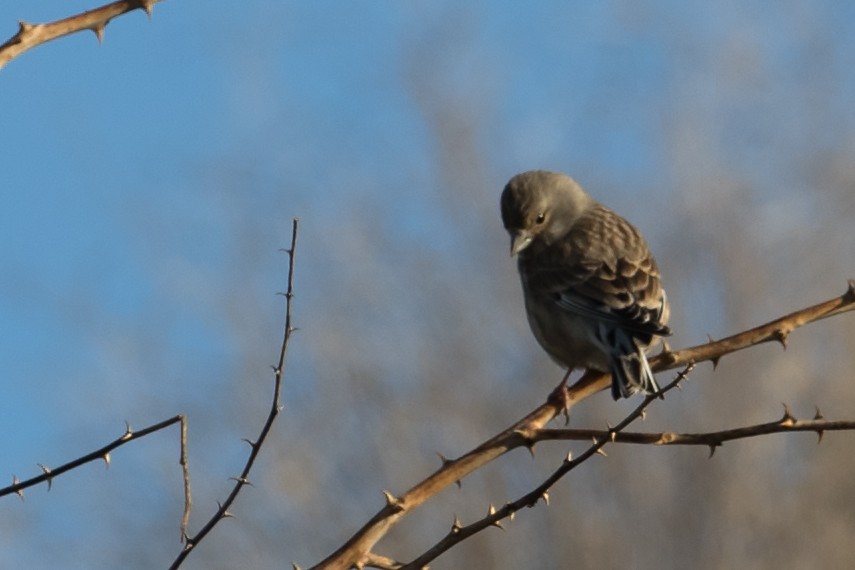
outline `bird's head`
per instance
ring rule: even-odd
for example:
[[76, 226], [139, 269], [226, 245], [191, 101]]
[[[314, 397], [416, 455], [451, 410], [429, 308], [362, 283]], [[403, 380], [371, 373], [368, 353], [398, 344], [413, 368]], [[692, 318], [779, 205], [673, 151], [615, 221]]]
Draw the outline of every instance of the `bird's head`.
[[501, 197], [501, 211], [503, 223], [511, 238], [510, 254], [515, 256], [536, 242], [540, 241], [547, 245], [564, 236], [575, 221], [593, 201], [572, 178], [563, 174], [545, 171], [530, 171], [516, 175], [506, 184]]

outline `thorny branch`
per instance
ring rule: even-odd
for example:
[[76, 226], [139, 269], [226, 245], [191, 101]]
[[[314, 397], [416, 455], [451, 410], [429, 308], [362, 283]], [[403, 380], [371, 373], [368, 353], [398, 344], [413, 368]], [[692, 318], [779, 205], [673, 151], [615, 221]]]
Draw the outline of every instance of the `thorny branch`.
[[[606, 455], [602, 448], [612, 441], [628, 426], [637, 419], [643, 417], [647, 408], [652, 403], [659, 400], [659, 396], [669, 392], [685, 380], [695, 365], [691, 362], [682, 370], [672, 382], [662, 388], [659, 394], [646, 396], [642, 402], [619, 423], [614, 427], [592, 438], [593, 443], [579, 457], [573, 458], [569, 453], [560, 466], [538, 486], [518, 499], [497, 509], [491, 505], [486, 516], [464, 527], [456, 517], [449, 533], [434, 546], [411, 562], [401, 567], [402, 570], [418, 570], [460, 542], [481, 531], [492, 526], [502, 528], [501, 520], [514, 518], [516, 512], [526, 507], [534, 507], [539, 500], [543, 500], [548, 506], [549, 498], [549, 491], [553, 485], [571, 471], [597, 454]], [[536, 442], [532, 440], [529, 444], [532, 448]]]
[[13, 484], [0, 490], [0, 497], [14, 493], [23, 498], [23, 489], [46, 482], [50, 490], [54, 478], [87, 463], [97, 460], [103, 460], [109, 468], [112, 450], [125, 444], [180, 422], [180, 464], [182, 469], [185, 500], [180, 527], [184, 547], [169, 568], [177, 569], [190, 553], [221, 520], [232, 515], [228, 510], [243, 487], [250, 484], [249, 475], [252, 468], [277, 416], [282, 411], [281, 390], [288, 346], [292, 334], [297, 330], [292, 324], [293, 277], [294, 273], [298, 223], [296, 217], [293, 221], [290, 249], [285, 250], [289, 257], [286, 297], [284, 333], [277, 364], [273, 367], [274, 377], [274, 388], [271, 409], [256, 441], [246, 440], [250, 447], [250, 454], [240, 475], [234, 478], [235, 484], [230, 493], [207, 523], [192, 537], [188, 535], [187, 530], [192, 504], [189, 468], [187, 457], [187, 421], [185, 416], [179, 415], [134, 432], [128, 424], [122, 436], [101, 448], [72, 461], [52, 469], [40, 464], [42, 474], [21, 482], [13, 474]]
[[[724, 442], [769, 434], [795, 432], [815, 432], [820, 441], [825, 431], [855, 431], [855, 421], [849, 420], [826, 421], [818, 411], [817, 416], [809, 420], [797, 420], [787, 408], [784, 417], [777, 421], [706, 433], [644, 432], [618, 432], [613, 441], [617, 443], [656, 445], [664, 446], [669, 445], [709, 446], [711, 457], [717, 447], [721, 447]], [[534, 438], [535, 442], [554, 440], [576, 440], [587, 441], [608, 436], [609, 432], [602, 430], [578, 429], [541, 429]]]
[[186, 470], [186, 416], [178, 415], [135, 432], [128, 424], [124, 434], [112, 442], [95, 451], [52, 469], [44, 465], [39, 464], [43, 474], [23, 481], [18, 481], [17, 477], [13, 476], [13, 484], [4, 488], [0, 489], [0, 497], [15, 493], [23, 499], [23, 490], [30, 487], [46, 482], [50, 490], [54, 478], [92, 461], [101, 460], [109, 467], [111, 459], [111, 452], [115, 449], [134, 440], [139, 439], [177, 423], [181, 423], [180, 459], [183, 469], [185, 484], [185, 504], [188, 510], [190, 502], [189, 485], [189, 475]]
[[183, 527], [184, 547], [170, 567], [171, 570], [178, 568], [190, 553], [220, 521], [233, 515], [228, 510], [233, 503], [244, 486], [251, 485], [249, 478], [250, 472], [277, 416], [282, 411], [283, 407], [280, 401], [284, 367], [286, 362], [287, 351], [292, 334], [297, 330], [292, 325], [293, 278], [294, 272], [298, 225], [299, 219], [293, 218], [290, 249], [285, 250], [289, 257], [287, 288], [284, 296], [286, 300], [284, 332], [280, 349], [278, 363], [273, 367], [274, 377], [274, 386], [272, 402], [269, 413], [258, 437], [255, 441], [245, 440], [250, 447], [250, 453], [240, 475], [233, 478], [235, 483], [232, 490], [214, 514], [194, 536], [186, 535], [186, 527]]
[[[343, 545], [325, 559], [311, 568], [315, 570], [346, 570], [352, 567], [369, 567], [376, 556], [372, 551], [377, 542], [408, 513], [417, 508], [437, 493], [511, 450], [521, 446], [532, 446], [540, 430], [563, 411], [559, 403], [549, 400], [512, 426], [457, 459], [444, 459], [439, 469], [400, 496], [385, 492], [386, 504]], [[667, 348], [660, 354], [650, 359], [653, 371], [662, 371], [705, 361], [712, 361], [714, 365], [725, 355], [765, 342], [776, 341], [785, 346], [790, 333], [806, 324], [855, 309], [855, 280], [849, 280], [847, 290], [843, 295], [789, 314], [765, 324], [720, 340], [676, 351]], [[609, 386], [610, 378], [608, 374], [588, 373], [568, 389], [566, 403], [569, 408]], [[398, 564], [389, 567], [402, 567]]]
[[6, 65], [9, 61], [32, 48], [58, 38], [82, 31], [89, 30], [95, 33], [101, 43], [106, 26], [113, 18], [138, 9], [142, 9], [151, 17], [153, 6], [162, 0], [119, 0], [85, 12], [56, 21], [47, 23], [33, 24], [23, 21], [19, 21], [19, 29], [17, 33], [0, 46], [0, 69]]

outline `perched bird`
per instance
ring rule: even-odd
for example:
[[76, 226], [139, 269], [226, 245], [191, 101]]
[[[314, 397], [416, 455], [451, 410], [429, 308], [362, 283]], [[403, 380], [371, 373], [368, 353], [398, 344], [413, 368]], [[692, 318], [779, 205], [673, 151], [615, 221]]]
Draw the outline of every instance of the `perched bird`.
[[517, 257], [527, 316], [532, 331], [538, 342], [553, 359], [568, 369], [580, 368], [612, 373], [612, 398], [627, 397], [638, 391], [651, 394], [660, 392], [644, 351], [671, 332], [667, 325], [669, 308], [657, 266], [641, 233], [622, 217], [593, 199], [568, 175], [545, 171], [528, 171], [515, 176], [506, 184], [501, 197], [501, 211], [503, 223], [511, 238], [510, 252]]

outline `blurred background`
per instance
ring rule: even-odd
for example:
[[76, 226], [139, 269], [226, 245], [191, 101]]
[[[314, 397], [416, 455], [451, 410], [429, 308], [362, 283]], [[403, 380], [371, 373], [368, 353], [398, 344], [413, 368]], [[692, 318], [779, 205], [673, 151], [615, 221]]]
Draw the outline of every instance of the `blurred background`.
[[[307, 567], [327, 556], [382, 506], [384, 489], [400, 494], [439, 465], [435, 452], [459, 456], [538, 406], [562, 376], [531, 337], [498, 208], [500, 189], [515, 172], [541, 167], [571, 173], [595, 197], [633, 221], [646, 235], [662, 269], [672, 308], [675, 348], [719, 338], [842, 293], [855, 268], [855, 4], [836, 2], [476, 2], [273, 1], [197, 3], [175, 0], [112, 21], [101, 47], [88, 32], [37, 47], [0, 70], [0, 434], [0, 476], [29, 478], [121, 436], [126, 420], [138, 428], [180, 413], [188, 414], [194, 533], [224, 498], [249, 451], [240, 438], [256, 438], [270, 403], [273, 365], [281, 338], [287, 255], [291, 218], [299, 217], [294, 337], [286, 372], [283, 412], [234, 511], [183, 565], [201, 569]], [[505, 532], [490, 528], [435, 561], [432, 568], [850, 568], [855, 530], [854, 434], [828, 433], [819, 447], [813, 434], [778, 435], [727, 444], [709, 460], [707, 448], [614, 447], [559, 483], [551, 493], [551, 506], [522, 511]], [[182, 501], [177, 428], [120, 448], [105, 465], [91, 464], [0, 505], [0, 568], [164, 568], [178, 552]], [[699, 367], [685, 387], [654, 406], [641, 429], [701, 432], [776, 420], [785, 401], [799, 417], [855, 418], [855, 318], [850, 313], [796, 331], [787, 350], [767, 344]], [[408, 561], [446, 534], [456, 513], [465, 524], [526, 492], [581, 445], [558, 443], [513, 452], [445, 492], [402, 522], [376, 551]], [[3, 39], [16, 33], [18, 19], [40, 23], [96, 6], [82, 0], [4, 0], [0, 13]], [[638, 402], [613, 402], [604, 392], [573, 411], [573, 426], [601, 428], [615, 423]]]

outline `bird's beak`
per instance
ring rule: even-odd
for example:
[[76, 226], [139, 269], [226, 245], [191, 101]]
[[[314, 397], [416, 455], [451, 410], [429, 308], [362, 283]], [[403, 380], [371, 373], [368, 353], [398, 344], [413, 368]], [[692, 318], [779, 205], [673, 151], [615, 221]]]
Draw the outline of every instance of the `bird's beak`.
[[512, 257], [518, 254], [531, 244], [532, 238], [531, 233], [525, 230], [516, 230], [511, 233], [511, 239], [510, 254]]

